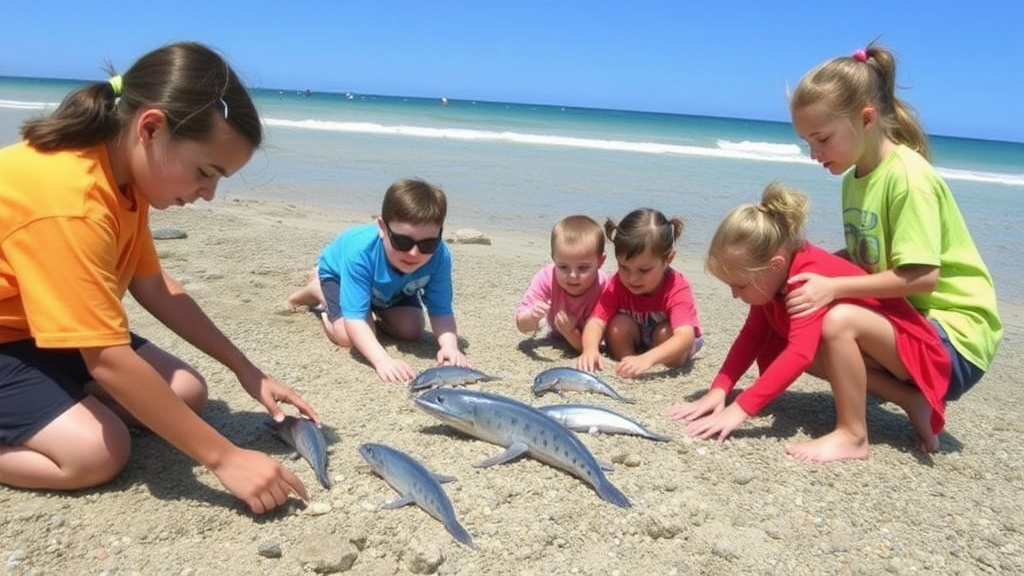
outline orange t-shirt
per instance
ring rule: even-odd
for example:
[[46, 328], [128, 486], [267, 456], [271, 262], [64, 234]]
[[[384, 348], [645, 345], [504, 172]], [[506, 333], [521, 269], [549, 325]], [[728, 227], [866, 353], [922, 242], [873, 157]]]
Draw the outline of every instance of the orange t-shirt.
[[85, 149], [41, 152], [23, 142], [0, 149], [0, 343], [34, 338], [40, 348], [73, 348], [120, 345], [129, 343], [128, 320], [121, 301], [132, 278], [160, 274], [160, 266], [148, 225], [148, 203], [130, 187], [123, 194], [116, 186], [105, 143]]

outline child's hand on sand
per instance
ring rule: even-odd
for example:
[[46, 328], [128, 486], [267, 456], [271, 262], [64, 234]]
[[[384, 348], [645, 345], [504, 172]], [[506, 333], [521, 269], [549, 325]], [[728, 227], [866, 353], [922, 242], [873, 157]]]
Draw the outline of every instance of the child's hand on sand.
[[717, 436], [718, 443], [722, 444], [734, 430], [738, 427], [749, 417], [738, 404], [732, 403], [723, 410], [697, 419], [687, 424], [685, 431], [689, 436], [703, 439], [707, 439]]
[[233, 446], [232, 448], [211, 470], [222, 484], [234, 495], [245, 502], [253, 513], [261, 514], [282, 505], [287, 501], [289, 493], [295, 492], [303, 501], [308, 501], [308, 495], [302, 482], [286, 467], [263, 453]]
[[584, 351], [578, 358], [576, 364], [577, 369], [588, 372], [594, 372], [603, 370], [603, 359], [598, 351]]
[[651, 368], [652, 364], [641, 355], [636, 355], [632, 356], [627, 356], [621, 359], [619, 363], [614, 367], [614, 372], [617, 376], [625, 378], [636, 378]]
[[450, 365], [464, 367], [470, 366], [468, 360], [462, 352], [456, 348], [452, 349], [448, 349], [442, 346], [437, 353], [436, 358], [438, 365]]
[[415, 373], [406, 362], [390, 357], [388, 357], [374, 367], [377, 374], [380, 379], [386, 382], [397, 383], [405, 383], [415, 378]]
[[704, 394], [698, 401], [682, 403], [670, 407], [667, 412], [668, 417], [673, 420], [690, 422], [709, 414], [715, 414], [722, 410], [725, 406], [726, 395], [724, 391], [718, 388], [713, 388]]

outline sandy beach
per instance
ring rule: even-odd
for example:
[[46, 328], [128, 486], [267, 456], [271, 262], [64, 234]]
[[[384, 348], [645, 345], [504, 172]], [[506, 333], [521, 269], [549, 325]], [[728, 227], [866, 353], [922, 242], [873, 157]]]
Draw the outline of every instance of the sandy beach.
[[[203, 417], [238, 445], [269, 452], [296, 472], [308, 488], [312, 504], [305, 510], [299, 501], [257, 518], [222, 488], [214, 476], [150, 433], [135, 433], [132, 460], [114, 483], [74, 494], [0, 489], [0, 560], [4, 574], [283, 575], [346, 572], [357, 574], [785, 574], [1024, 574], [1024, 452], [1022, 318], [1020, 308], [1000, 309], [1008, 329], [995, 363], [980, 385], [949, 407], [940, 454], [912, 453], [910, 424], [898, 408], [870, 404], [871, 458], [867, 461], [815, 466], [789, 461], [781, 447], [787, 440], [820, 436], [832, 428], [833, 406], [827, 383], [805, 376], [723, 445], [686, 438], [664, 414], [670, 404], [699, 395], [713, 378], [747, 310], [702, 269], [702, 246], [686, 241], [676, 264], [693, 283], [708, 343], [690, 370], [658, 370], [634, 382], [604, 375], [619, 392], [637, 400], [629, 406], [601, 396], [531, 397], [530, 384], [540, 370], [574, 363], [559, 347], [516, 333], [512, 313], [532, 274], [548, 260], [547, 237], [489, 230], [470, 221], [452, 224], [480, 229], [492, 244], [453, 244], [456, 319], [463, 347], [474, 366], [501, 379], [473, 386], [531, 403], [584, 402], [619, 410], [673, 440], [665, 444], [635, 437], [579, 435], [598, 460], [615, 465], [608, 477], [634, 504], [626, 511], [605, 502], [582, 480], [529, 458], [489, 468], [472, 466], [503, 449], [456, 432], [415, 407], [406, 387], [382, 383], [358, 356], [329, 344], [312, 314], [286, 312], [283, 299], [302, 282], [323, 245], [345, 227], [370, 219], [370, 214], [228, 196], [206, 205], [153, 213], [153, 226], [186, 230], [187, 239], [157, 241], [164, 267], [183, 284], [221, 328], [262, 368], [299, 391], [323, 417], [333, 489], [322, 489], [310, 468], [266, 429], [264, 409], [246, 395], [230, 372], [177, 338], [129, 300], [133, 330], [193, 363], [208, 379], [211, 399]], [[456, 543], [436, 519], [415, 506], [383, 511], [378, 506], [397, 494], [363, 462], [356, 448], [364, 442], [380, 442], [409, 453], [434, 472], [458, 478], [445, 486], [457, 516], [477, 544], [475, 551]], [[429, 333], [415, 344], [385, 344], [417, 370], [433, 366], [436, 344]]]

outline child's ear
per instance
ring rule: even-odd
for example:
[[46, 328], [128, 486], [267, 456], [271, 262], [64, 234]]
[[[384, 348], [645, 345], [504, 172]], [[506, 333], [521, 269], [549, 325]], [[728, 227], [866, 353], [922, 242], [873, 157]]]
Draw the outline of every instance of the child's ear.
[[769, 265], [772, 270], [778, 270], [784, 268], [786, 264], [786, 258], [783, 256], [778, 254], [770, 258]]
[[378, 232], [381, 239], [385, 239], [386, 233], [385, 224], [382, 217], [378, 217], [374, 218], [378, 228]]
[[666, 256], [664, 260], [666, 266], [670, 265], [674, 259], [674, 258], [676, 254], [676, 250], [672, 249]]
[[137, 135], [139, 142], [146, 146], [152, 143], [155, 135], [159, 130], [167, 125], [167, 121], [166, 116], [163, 111], [155, 108], [148, 108], [140, 113], [136, 122]]
[[862, 128], [865, 130], [869, 130], [875, 127], [878, 121], [878, 113], [874, 106], [867, 106], [861, 110], [860, 117]]

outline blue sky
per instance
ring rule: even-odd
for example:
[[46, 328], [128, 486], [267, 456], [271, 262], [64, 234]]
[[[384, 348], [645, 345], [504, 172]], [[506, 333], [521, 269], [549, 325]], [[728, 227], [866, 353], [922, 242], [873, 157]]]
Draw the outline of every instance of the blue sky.
[[166, 42], [189, 39], [204, 42], [222, 51], [249, 85], [260, 87], [539, 103], [788, 121], [785, 92], [810, 68], [829, 57], [848, 54], [877, 36], [898, 54], [900, 95], [917, 109], [928, 132], [935, 134], [1024, 142], [1024, 3], [1018, 0], [861, 2], [619, 1], [592, 0], [444, 1], [196, 1], [109, 3], [13, 0], [5, 3], [0, 48], [0, 75], [98, 79], [106, 59], [123, 71], [141, 54]]

